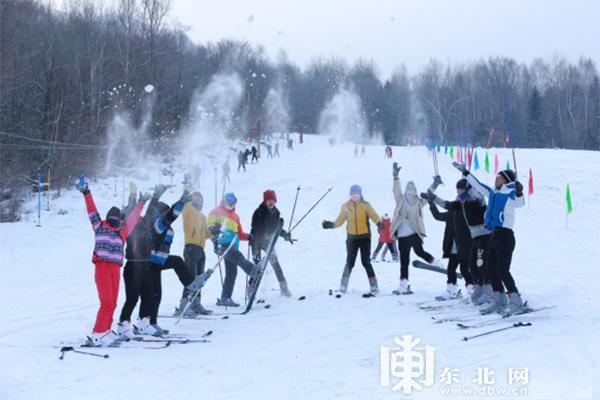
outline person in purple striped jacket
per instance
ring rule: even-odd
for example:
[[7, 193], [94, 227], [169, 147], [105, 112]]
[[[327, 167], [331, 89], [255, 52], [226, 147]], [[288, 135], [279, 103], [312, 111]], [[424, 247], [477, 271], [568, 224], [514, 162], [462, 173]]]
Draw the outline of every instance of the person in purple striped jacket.
[[120, 280], [120, 268], [123, 262], [124, 244], [140, 219], [140, 215], [145, 203], [151, 195], [140, 194], [138, 202], [123, 224], [121, 224], [121, 213], [118, 207], [113, 207], [108, 211], [105, 221], [100, 217], [89, 189], [86, 185], [77, 189], [84, 195], [88, 215], [95, 235], [95, 245], [92, 260], [95, 266], [95, 279], [100, 305], [92, 335], [89, 339], [91, 346], [109, 346], [119, 337], [111, 331], [114, 311], [116, 307]]

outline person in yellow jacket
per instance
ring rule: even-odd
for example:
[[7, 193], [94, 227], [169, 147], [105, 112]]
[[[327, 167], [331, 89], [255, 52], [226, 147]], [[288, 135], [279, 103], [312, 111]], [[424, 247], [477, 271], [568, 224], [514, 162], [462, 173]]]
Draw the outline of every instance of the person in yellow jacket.
[[[203, 205], [203, 197], [200, 192], [196, 191], [192, 193], [192, 200], [185, 205], [182, 212], [185, 244], [184, 249], [184, 260], [194, 278], [195, 277], [204, 273], [206, 257], [204, 249], [206, 240], [212, 236], [208, 229], [206, 216], [201, 212]], [[187, 316], [203, 315], [207, 315], [213, 312], [203, 307], [201, 303], [201, 297], [199, 294], [186, 312]], [[178, 310], [183, 310], [188, 302], [188, 294], [186, 289], [184, 289]]]
[[383, 229], [383, 223], [381, 222], [378, 214], [368, 202], [366, 202], [362, 196], [362, 188], [358, 185], [352, 185], [350, 189], [350, 200], [343, 204], [339, 215], [334, 222], [326, 220], [322, 222], [323, 229], [331, 229], [340, 227], [346, 221], [346, 226], [347, 236], [346, 243], [347, 255], [345, 267], [342, 276], [340, 286], [340, 292], [344, 293], [347, 291], [349, 279], [353, 267], [354, 267], [359, 249], [361, 254], [361, 262], [366, 271], [369, 281], [371, 294], [375, 295], [379, 292], [377, 280], [376, 276], [370, 261], [371, 247], [371, 239], [370, 220]]

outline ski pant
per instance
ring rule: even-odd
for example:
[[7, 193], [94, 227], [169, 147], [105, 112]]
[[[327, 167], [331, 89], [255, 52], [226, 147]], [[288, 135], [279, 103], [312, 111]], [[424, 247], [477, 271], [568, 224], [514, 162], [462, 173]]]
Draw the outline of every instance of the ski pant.
[[470, 262], [470, 271], [475, 284], [484, 285], [491, 283], [488, 270], [489, 243], [490, 235], [482, 235], [472, 239]]
[[[186, 244], [184, 247], [184, 259], [187, 266], [191, 275], [195, 278], [195, 277], [204, 273], [205, 269], [206, 256], [203, 248], [198, 245], [194, 244]], [[182, 297], [188, 296], [189, 291], [184, 287]]]
[[[391, 249], [393, 250], [392, 255], [394, 258], [394, 254], [397, 259], [398, 255], [397, 242], [396, 240], [392, 240], [391, 245]], [[389, 249], [387, 248], [389, 247], [384, 247], [382, 255], [382, 257], [384, 257], [386, 256]]]
[[225, 256], [225, 276], [221, 296], [221, 301], [231, 298], [234, 288], [237, 275], [237, 267], [239, 266], [246, 274], [251, 275], [255, 267], [253, 263], [247, 260], [239, 250], [235, 248], [231, 248]]
[[147, 294], [150, 292], [148, 275], [149, 267], [147, 261], [127, 261], [124, 268], [123, 275], [125, 286], [126, 299], [119, 318], [120, 322], [127, 321], [131, 321], [131, 316], [139, 298], [141, 297], [141, 301], [139, 311], [139, 317], [142, 318], [151, 315], [151, 302], [150, 298]]
[[457, 281], [457, 276], [456, 271], [458, 267], [460, 267], [460, 271], [466, 284], [472, 284], [473, 282], [471, 275], [469, 271], [469, 261], [468, 257], [462, 257], [458, 254], [451, 254], [449, 257], [447, 269], [447, 283], [451, 283], [456, 285]]
[[182, 257], [169, 255], [164, 265], [153, 264], [149, 264], [148, 278], [149, 282], [151, 303], [150, 307], [150, 324], [157, 324], [157, 318], [162, 297], [161, 271], [173, 268], [181, 283], [186, 286], [193, 282], [195, 277], [191, 274]]
[[[393, 258], [397, 258], [397, 254], [392, 242], [386, 243], [382, 242], [378, 242], [378, 244], [371, 258], [374, 259], [376, 258], [379, 252], [385, 244], [387, 249], [391, 252]], [[382, 260], [385, 256], [385, 251], [382, 256]]]
[[97, 261], [95, 264], [95, 279], [100, 305], [93, 330], [93, 332], [102, 333], [111, 330], [114, 312], [116, 307], [120, 280], [120, 265], [116, 263]]
[[[228, 182], [230, 183], [231, 182], [230, 178], [229, 173], [223, 173], [222, 180], [223, 183]], [[239, 169], [238, 170], [239, 172]]]
[[245, 163], [241, 162], [239, 162], [237, 170], [239, 172], [242, 167], [245, 172], [246, 170]]
[[408, 279], [408, 271], [410, 259], [410, 251], [411, 249], [421, 258], [430, 263], [434, 261], [434, 257], [423, 249], [423, 241], [416, 232], [415, 234], [405, 237], [398, 238], [398, 245], [400, 256], [400, 262], [401, 268], [400, 279]]
[[518, 293], [514, 280], [510, 272], [510, 265], [512, 260], [512, 256], [515, 246], [515, 240], [514, 233], [511, 229], [503, 228], [498, 228], [491, 234], [489, 248], [489, 274], [494, 292], [504, 292], [504, 286], [507, 292], [512, 293]]
[[[268, 261], [272, 266], [278, 281], [280, 284], [286, 282], [282, 269], [277, 256], [274, 248]], [[260, 252], [264, 251], [266, 252], [269, 243], [256, 243], [253, 241], [251, 248], [252, 249], [253, 261], [256, 265], [259, 263], [262, 257]]]
[[347, 257], [345, 267], [343, 274], [343, 278], [348, 278], [355, 264], [359, 249], [361, 254], [361, 262], [367, 274], [368, 278], [372, 278], [376, 275], [370, 262], [371, 236], [354, 236], [348, 235], [346, 242]]
[[252, 162], [257, 161], [258, 161], [258, 158], [256, 154], [252, 154], [251, 162], [252, 160]]

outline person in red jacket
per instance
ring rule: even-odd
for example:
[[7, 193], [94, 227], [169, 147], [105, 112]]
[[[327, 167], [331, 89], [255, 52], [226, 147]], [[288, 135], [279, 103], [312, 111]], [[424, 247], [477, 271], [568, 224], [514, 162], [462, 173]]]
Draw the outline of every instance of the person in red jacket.
[[116, 207], [112, 207], [108, 212], [105, 220], [101, 219], [96, 207], [92, 196], [86, 184], [77, 188], [84, 196], [88, 214], [95, 236], [95, 244], [92, 261], [95, 265], [95, 279], [100, 305], [92, 335], [88, 339], [89, 345], [101, 347], [110, 345], [119, 337], [111, 331], [114, 311], [116, 307], [120, 280], [120, 268], [123, 262], [124, 244], [140, 219], [140, 215], [145, 203], [151, 197], [141, 193], [137, 204], [122, 225], [121, 211]]
[[[386, 212], [382, 217], [383, 229], [378, 226], [379, 239], [378, 244], [371, 258], [371, 261], [376, 261], [377, 255], [384, 245], [386, 245], [392, 255], [394, 261], [397, 261], [398, 257], [396, 250], [392, 244], [391, 234], [390, 229], [391, 223], [389, 215]], [[385, 261], [385, 251], [382, 256], [381, 261]]]

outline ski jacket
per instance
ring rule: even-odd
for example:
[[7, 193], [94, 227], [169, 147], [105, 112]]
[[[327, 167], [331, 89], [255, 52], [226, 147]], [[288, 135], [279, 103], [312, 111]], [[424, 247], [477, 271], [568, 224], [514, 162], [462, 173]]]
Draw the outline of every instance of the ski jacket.
[[152, 220], [151, 231], [151, 244], [149, 262], [152, 264], [161, 265], [165, 265], [170, 252], [170, 247], [173, 241], [174, 235], [174, 231], [171, 225], [181, 213], [184, 205], [181, 201], [176, 201], [167, 212], [162, 215], [155, 211]]
[[247, 233], [243, 229], [239, 217], [235, 211], [235, 209], [230, 209], [226, 208], [223, 201], [222, 201], [217, 208], [211, 210], [208, 216], [208, 226], [210, 227], [219, 224], [221, 227], [221, 233], [219, 236], [218, 241], [220, 245], [229, 245], [232, 240], [236, 240], [234, 245], [235, 249], [239, 249], [239, 241], [248, 239]]
[[455, 242], [460, 258], [469, 258], [471, 247], [471, 235], [464, 216], [460, 201], [455, 201], [451, 202], [444, 202], [448, 211], [441, 214], [434, 203], [429, 203], [430, 209], [434, 218], [438, 220], [447, 222], [444, 234], [443, 246], [444, 256], [446, 259], [452, 252], [452, 246]]
[[[427, 205], [427, 201], [418, 197], [414, 202], [410, 202], [402, 190], [399, 178], [394, 178], [393, 191], [396, 204], [393, 214], [391, 228], [392, 238], [397, 240], [397, 230], [405, 219], [408, 219], [411, 227], [422, 239], [426, 236], [425, 226], [423, 221], [422, 208]], [[428, 190], [433, 193], [435, 191], [435, 187], [431, 185]]]
[[[260, 248], [266, 247], [271, 240], [278, 226], [280, 218], [280, 212], [275, 206], [273, 209], [269, 209], [263, 201], [253, 213], [251, 226], [252, 242]], [[281, 229], [280, 236], [285, 235], [285, 230]]]
[[191, 202], [187, 202], [182, 211], [184, 234], [184, 244], [193, 244], [204, 248], [206, 240], [212, 236], [208, 230], [207, 219], [203, 213], [194, 208]]
[[369, 223], [369, 219], [376, 224], [380, 222], [379, 216], [368, 202], [362, 200], [356, 203], [350, 200], [342, 205], [340, 213], [334, 223], [336, 228], [341, 226], [347, 220], [346, 230], [348, 235], [354, 237], [358, 236], [365, 237], [370, 237], [371, 233]]
[[122, 227], [116, 228], [112, 227], [107, 221], [102, 221], [95, 205], [92, 195], [88, 192], [84, 197], [89, 218], [93, 228], [95, 237], [95, 243], [92, 260], [93, 263], [102, 262], [107, 262], [122, 265], [123, 261], [123, 257], [124, 243], [130, 235], [140, 218], [140, 214], [144, 206], [142, 203], [137, 204], [127, 218]]
[[512, 230], [514, 228], [515, 212], [515, 208], [524, 206], [525, 202], [523, 196], [517, 196], [514, 182], [506, 183], [499, 189], [493, 189], [477, 180], [472, 174], [468, 174], [466, 178], [473, 188], [483, 195], [488, 197], [488, 206], [484, 218], [484, 226], [492, 232], [498, 228], [504, 228]]
[[391, 228], [391, 221], [388, 219], [382, 219], [381, 221], [384, 225], [384, 229], [382, 229], [378, 227], [379, 239], [379, 243], [390, 243], [392, 242], [391, 237], [390, 226]]
[[473, 188], [471, 188], [464, 199], [448, 202], [439, 198], [436, 198], [435, 203], [447, 210], [451, 211], [462, 207], [462, 213], [470, 232], [471, 238], [475, 238], [481, 236], [490, 234], [490, 230], [485, 227], [484, 222], [484, 218], [487, 207], [483, 195]]

